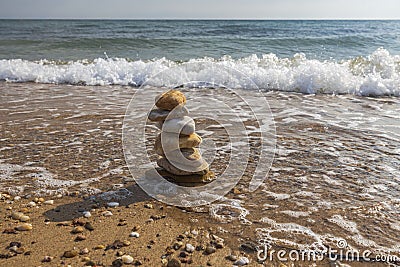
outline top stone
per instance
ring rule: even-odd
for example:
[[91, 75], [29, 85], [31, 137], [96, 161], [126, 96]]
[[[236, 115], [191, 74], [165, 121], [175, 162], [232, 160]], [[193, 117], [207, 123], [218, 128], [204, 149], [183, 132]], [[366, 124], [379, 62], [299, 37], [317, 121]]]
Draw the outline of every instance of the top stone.
[[173, 110], [176, 106], [180, 105], [184, 105], [186, 102], [186, 98], [183, 93], [177, 90], [170, 90], [156, 97], [155, 102], [156, 106], [161, 109], [168, 110]]

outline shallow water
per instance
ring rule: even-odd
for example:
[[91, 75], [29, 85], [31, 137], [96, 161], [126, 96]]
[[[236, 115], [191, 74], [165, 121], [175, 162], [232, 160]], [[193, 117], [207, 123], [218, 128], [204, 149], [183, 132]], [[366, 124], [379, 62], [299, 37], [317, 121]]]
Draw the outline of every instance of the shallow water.
[[[352, 96], [308, 95], [279, 92], [270, 92], [265, 94], [272, 111], [276, 129], [276, 149], [272, 166], [263, 184], [254, 192], [249, 193], [248, 186], [257, 162], [257, 138], [249, 139], [252, 153], [244, 175], [237, 185], [238, 192], [230, 192], [220, 201], [199, 209], [208, 212], [204, 219], [232, 233], [231, 238], [239, 243], [247, 240], [295, 249], [311, 249], [320, 244], [334, 246], [339, 239], [345, 239], [350, 248], [363, 250], [368, 249], [375, 253], [400, 254], [400, 223], [399, 150], [400, 132], [398, 124], [400, 111], [400, 99], [395, 97], [373, 98]], [[1, 83], [0, 118], [1, 133], [0, 176], [0, 190], [20, 195], [33, 194], [53, 194], [77, 191], [88, 195], [125, 187], [134, 182], [127, 168], [122, 150], [121, 131], [125, 109], [137, 88], [116, 86], [100, 87], [57, 85]], [[218, 173], [225, 169], [224, 155], [239, 156], [244, 152], [236, 150], [231, 151], [224, 144], [225, 140], [219, 124], [214, 120], [197, 119], [199, 135], [217, 145], [217, 155], [210, 169]], [[224, 99], [228, 104], [232, 99], [232, 95], [222, 89], [182, 89], [188, 97], [188, 107], [196, 114], [196, 106], [206, 110], [209, 98]], [[137, 106], [132, 114], [143, 117], [150, 107]], [[235, 90], [238, 95], [257, 100], [253, 91]], [[259, 125], [250, 119], [246, 125], [249, 132], [256, 133]], [[135, 158], [138, 166], [146, 163], [146, 150]], [[151, 147], [153, 134], [157, 131], [149, 126], [147, 146]], [[233, 108], [246, 115], [246, 106], [239, 103]], [[257, 106], [258, 101], [253, 101], [251, 109], [267, 110], [264, 106]], [[147, 88], [145, 93], [153, 98], [157, 89]], [[217, 119], [225, 115], [214, 113]]]

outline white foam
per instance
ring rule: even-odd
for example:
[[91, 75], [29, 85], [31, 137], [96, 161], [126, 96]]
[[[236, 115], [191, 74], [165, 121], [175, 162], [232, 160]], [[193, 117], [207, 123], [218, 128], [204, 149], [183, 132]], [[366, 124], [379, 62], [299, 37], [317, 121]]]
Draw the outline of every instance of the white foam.
[[295, 218], [304, 217], [309, 216], [310, 214], [310, 212], [297, 211], [287, 210], [283, 210], [285, 211], [281, 211], [281, 213], [288, 215]]
[[284, 200], [290, 198], [290, 195], [285, 193], [277, 193], [265, 190], [262, 191], [267, 194], [267, 195], [271, 197], [275, 200]]
[[220, 203], [222, 204], [212, 204], [209, 209], [210, 215], [213, 219], [219, 222], [224, 223], [228, 223], [233, 221], [234, 220], [238, 220], [243, 224], [250, 224], [252, 223], [245, 218], [249, 213], [249, 211], [238, 204], [226, 204]]
[[[12, 189], [12, 190], [5, 188], [8, 192], [18, 193], [19, 194], [25, 191], [27, 187], [31, 186], [31, 184], [35, 185], [35, 194], [40, 194], [41, 192], [45, 194], [52, 194], [56, 193], [65, 192], [65, 189], [77, 185], [87, 185], [93, 182], [99, 181], [101, 178], [90, 178], [83, 180], [78, 181], [70, 180], [65, 180], [57, 179], [55, 175], [47, 170], [46, 168], [40, 167], [33, 167], [31, 161], [24, 165], [2, 163], [0, 160], [0, 181], [6, 181], [22, 179], [28, 179], [32, 182], [28, 185], [22, 186]], [[18, 175], [22, 172], [29, 172], [24, 175]]]
[[345, 219], [340, 215], [333, 215], [332, 217], [328, 219], [328, 221], [334, 223], [343, 229], [349, 231], [349, 232], [358, 234], [359, 232], [357, 228], [357, 224], [356, 223]]
[[[35, 62], [18, 59], [0, 60], [0, 80], [16, 82], [60, 83], [95, 85], [107, 85], [112, 84], [140, 86], [149, 78], [162, 71], [167, 71], [158, 79], [151, 79], [151, 86], [166, 86], [179, 82], [181, 77], [187, 77], [188, 81], [213, 81], [231, 88], [258, 89], [288, 91], [293, 91], [310, 94], [320, 93], [335, 94], [344, 94], [348, 93], [365, 96], [400, 95], [400, 72], [399, 67], [400, 55], [391, 55], [387, 50], [380, 48], [370, 55], [342, 61], [323, 61], [307, 59], [304, 54], [296, 54], [291, 58], [279, 58], [274, 54], [254, 55], [244, 58], [236, 59], [226, 56], [219, 59], [207, 58], [190, 59], [191, 68], [164, 58], [147, 61], [134, 61], [118, 58], [99, 58], [91, 62], [84, 60], [59, 64], [45, 60]], [[250, 83], [242, 79], [243, 75], [235, 74], [232, 68], [247, 75], [254, 83]]]

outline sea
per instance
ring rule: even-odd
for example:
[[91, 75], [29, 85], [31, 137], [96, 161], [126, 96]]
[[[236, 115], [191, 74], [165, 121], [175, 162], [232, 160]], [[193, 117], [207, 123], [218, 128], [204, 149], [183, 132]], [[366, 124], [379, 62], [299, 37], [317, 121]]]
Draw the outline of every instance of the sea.
[[[353, 258], [328, 260], [325, 265], [313, 262], [301, 266], [378, 266], [379, 258], [397, 267], [400, 257], [400, 22], [396, 20], [0, 20], [0, 191], [16, 195], [54, 195], [77, 191], [90, 195], [133, 195], [128, 189], [134, 178], [150, 196], [157, 198], [162, 193], [153, 185], [140, 184], [140, 165], [146, 168], [154, 163], [148, 161], [158, 128], [146, 122], [146, 116], [152, 107], [155, 96], [169, 88], [180, 88], [187, 96], [187, 106], [196, 122], [196, 130], [203, 138], [205, 157], [218, 178], [232, 166], [236, 189], [207, 205], [185, 209], [211, 225], [236, 246], [256, 259], [256, 252], [263, 248], [310, 252], [328, 256], [351, 251]], [[187, 207], [183, 193], [169, 203]], [[368, 252], [373, 262], [367, 262], [361, 258], [361, 252]], [[248, 186], [255, 172], [258, 178], [254, 187]], [[149, 139], [142, 139], [143, 129]]]
[[[377, 21], [333, 20], [182, 20], [0, 20], [0, 80], [19, 82], [29, 82], [101, 85], [114, 84], [140, 86], [145, 80], [159, 72], [184, 62], [211, 62], [223, 66], [228, 66], [245, 73], [256, 83], [252, 85], [234, 84], [237, 88], [290, 91], [312, 94], [318, 93], [368, 95], [399, 95], [400, 29], [400, 21], [392, 20]], [[204, 69], [201, 76], [192, 79], [226, 79], [226, 74], [221, 73], [217, 76], [211, 69]]]

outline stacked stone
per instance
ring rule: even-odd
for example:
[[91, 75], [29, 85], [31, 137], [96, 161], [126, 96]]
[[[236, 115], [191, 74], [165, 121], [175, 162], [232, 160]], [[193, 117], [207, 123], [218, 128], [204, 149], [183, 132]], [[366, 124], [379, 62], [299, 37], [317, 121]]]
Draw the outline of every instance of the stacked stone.
[[177, 90], [170, 90], [156, 97], [155, 104], [157, 108], [152, 110], [149, 114], [148, 119], [158, 123], [158, 127], [163, 131], [156, 138], [154, 149], [158, 156], [157, 164], [159, 167], [158, 172], [163, 176], [179, 183], [202, 183], [210, 181], [214, 176], [213, 172], [209, 171], [209, 166], [202, 157], [198, 148], [202, 141], [201, 137], [195, 133], [195, 123], [193, 119], [188, 116], [189, 112], [185, 106], [186, 102], [186, 98], [183, 93]]

